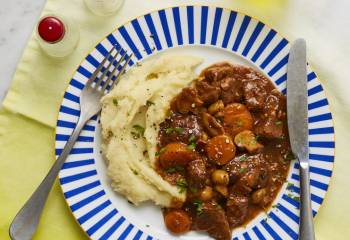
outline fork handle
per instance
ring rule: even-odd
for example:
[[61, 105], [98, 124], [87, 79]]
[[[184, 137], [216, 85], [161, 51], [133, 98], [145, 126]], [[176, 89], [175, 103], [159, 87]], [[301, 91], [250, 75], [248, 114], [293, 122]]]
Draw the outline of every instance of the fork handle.
[[74, 145], [83, 127], [88, 119], [84, 119], [80, 116], [76, 127], [73, 131], [69, 139], [64, 147], [62, 152], [55, 162], [46, 176], [31, 196], [17, 214], [11, 224], [9, 229], [9, 233], [12, 240], [31, 240], [36, 229], [40, 219], [41, 214], [43, 209], [49, 193], [61, 168]]
[[301, 196], [300, 207], [300, 220], [299, 239], [302, 240], [313, 240], [315, 239], [313, 222], [313, 218], [311, 204], [310, 189], [309, 166], [309, 164], [304, 162], [300, 162], [300, 187], [301, 191], [300, 198]]

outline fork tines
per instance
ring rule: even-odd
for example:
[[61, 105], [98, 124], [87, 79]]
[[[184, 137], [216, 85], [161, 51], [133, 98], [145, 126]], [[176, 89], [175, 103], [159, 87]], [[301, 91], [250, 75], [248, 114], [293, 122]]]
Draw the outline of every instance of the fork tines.
[[[131, 59], [132, 55], [127, 56], [127, 50], [121, 55], [122, 50], [121, 46], [117, 51], [115, 45], [114, 45], [90, 77], [86, 85], [86, 86], [90, 86], [94, 84], [94, 88], [101, 91], [103, 93], [111, 87], [110, 84], [111, 80], [113, 82], [112, 85], [117, 83], [124, 72]], [[107, 67], [103, 67], [108, 59], [109, 62]], [[113, 56], [112, 54], [115, 49], [116, 52]], [[116, 70], [119, 70], [116, 76], [115, 77]], [[103, 73], [99, 76], [98, 76], [100, 72]], [[117, 59], [119, 55], [121, 58]], [[108, 78], [105, 80], [106, 76]]]

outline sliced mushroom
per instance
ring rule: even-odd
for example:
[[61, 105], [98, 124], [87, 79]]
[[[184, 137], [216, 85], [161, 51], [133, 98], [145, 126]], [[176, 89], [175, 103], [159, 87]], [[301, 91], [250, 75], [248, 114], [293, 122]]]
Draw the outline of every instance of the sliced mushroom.
[[202, 115], [203, 124], [205, 128], [209, 134], [209, 135], [213, 137], [214, 136], [220, 135], [224, 133], [224, 129], [218, 121], [211, 115], [205, 112]]
[[248, 130], [244, 130], [236, 135], [234, 139], [235, 144], [240, 148], [245, 148], [249, 153], [253, 153], [257, 152], [263, 148], [263, 145], [259, 143], [256, 139], [256, 137], [252, 131]]

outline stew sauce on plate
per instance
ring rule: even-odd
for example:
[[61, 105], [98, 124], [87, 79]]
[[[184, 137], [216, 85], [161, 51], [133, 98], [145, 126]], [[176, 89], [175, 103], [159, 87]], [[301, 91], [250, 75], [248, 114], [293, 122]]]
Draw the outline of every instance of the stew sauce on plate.
[[205, 231], [215, 239], [229, 240], [231, 236], [231, 230], [245, 224], [252, 219], [259, 213], [270, 207], [285, 180], [289, 170], [290, 160], [294, 158], [291, 153], [286, 120], [286, 99], [266, 77], [251, 68], [239, 65], [234, 65], [225, 62], [215, 64], [203, 70], [192, 86], [183, 89], [172, 101], [169, 116], [161, 125], [158, 137], [157, 170], [160, 175], [170, 183], [177, 186], [181, 192], [187, 191], [187, 197], [185, 203], [174, 200], [171, 208], [164, 209], [164, 220], [167, 227], [172, 233], [179, 234], [192, 230]]

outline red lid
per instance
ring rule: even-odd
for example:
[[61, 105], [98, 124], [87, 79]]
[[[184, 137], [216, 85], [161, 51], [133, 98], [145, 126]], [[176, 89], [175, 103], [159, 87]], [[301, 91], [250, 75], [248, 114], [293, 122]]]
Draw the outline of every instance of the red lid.
[[49, 16], [42, 19], [41, 20], [38, 25], [38, 32], [41, 38], [45, 41], [50, 43], [54, 43], [60, 41], [63, 37], [65, 33], [65, 28], [63, 22], [57, 18], [52, 16]]

